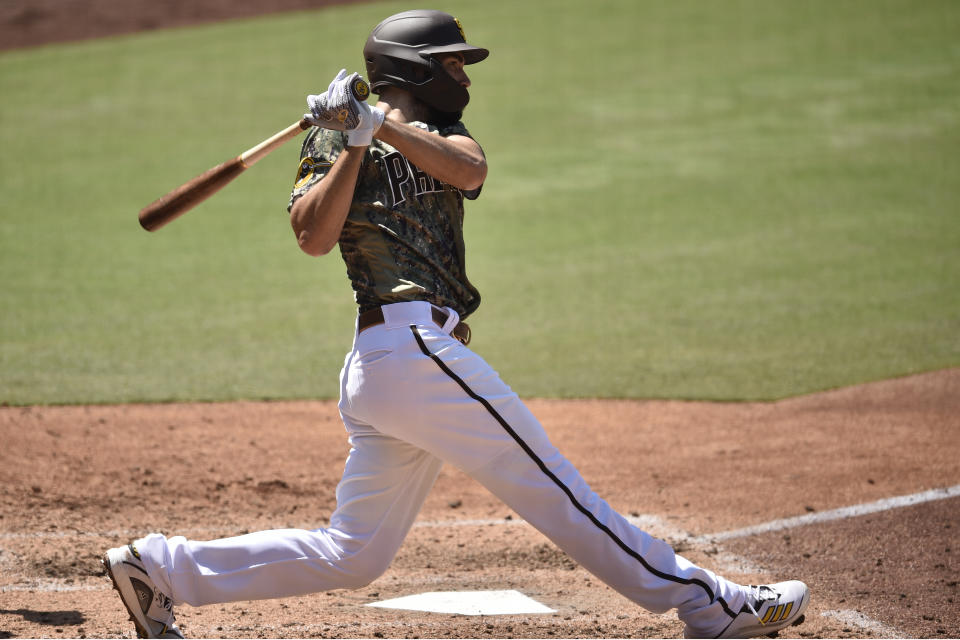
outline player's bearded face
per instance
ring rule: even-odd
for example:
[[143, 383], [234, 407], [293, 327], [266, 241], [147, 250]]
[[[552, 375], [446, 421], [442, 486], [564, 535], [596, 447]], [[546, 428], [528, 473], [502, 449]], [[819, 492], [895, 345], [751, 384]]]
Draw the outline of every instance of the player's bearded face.
[[[465, 58], [460, 53], [448, 53], [435, 55], [435, 62], [444, 69], [449, 76], [466, 92], [472, 84], [464, 69]], [[462, 111], [450, 112], [445, 112], [429, 105], [421, 100], [418, 100], [425, 110], [424, 117], [420, 119], [442, 125], [455, 124], [462, 116]]]
[[452, 78], [465, 88], [471, 87], [471, 82], [464, 69], [464, 59], [462, 54], [453, 53], [451, 54], [442, 54], [437, 57], [438, 61]]

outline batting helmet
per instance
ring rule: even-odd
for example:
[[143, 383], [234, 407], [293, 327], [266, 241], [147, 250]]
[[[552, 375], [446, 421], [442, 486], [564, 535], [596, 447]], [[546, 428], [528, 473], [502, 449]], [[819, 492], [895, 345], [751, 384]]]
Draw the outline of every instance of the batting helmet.
[[455, 53], [463, 54], [465, 65], [480, 62], [489, 55], [489, 50], [467, 44], [460, 21], [445, 12], [431, 10], [414, 10], [400, 13], [387, 18], [375, 27], [368, 38], [363, 51], [371, 90], [379, 94], [382, 87], [392, 86], [408, 90], [417, 98], [438, 111], [459, 116], [469, 100], [469, 93], [447, 73], [434, 57], [440, 54]]

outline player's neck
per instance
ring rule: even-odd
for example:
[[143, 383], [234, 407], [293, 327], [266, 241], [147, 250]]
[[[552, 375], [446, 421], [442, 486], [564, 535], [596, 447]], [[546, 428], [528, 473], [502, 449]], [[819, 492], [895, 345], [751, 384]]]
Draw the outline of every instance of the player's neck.
[[403, 123], [408, 123], [417, 121], [426, 122], [430, 115], [430, 109], [408, 91], [388, 86], [380, 96], [377, 106], [385, 111], [389, 119]]

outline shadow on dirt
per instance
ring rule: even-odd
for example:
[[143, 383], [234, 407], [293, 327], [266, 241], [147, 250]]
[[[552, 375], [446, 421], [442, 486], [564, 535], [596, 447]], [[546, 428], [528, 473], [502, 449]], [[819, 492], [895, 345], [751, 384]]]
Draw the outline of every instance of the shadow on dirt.
[[[18, 609], [16, 610], [0, 610], [0, 615], [18, 615], [22, 617], [27, 621], [42, 625], [55, 626], [74, 626], [82, 624], [86, 621], [85, 615], [78, 611], [40, 611], [28, 609]], [[5, 637], [13, 637], [8, 635], [4, 635], [4, 631], [0, 630], [0, 638]]]

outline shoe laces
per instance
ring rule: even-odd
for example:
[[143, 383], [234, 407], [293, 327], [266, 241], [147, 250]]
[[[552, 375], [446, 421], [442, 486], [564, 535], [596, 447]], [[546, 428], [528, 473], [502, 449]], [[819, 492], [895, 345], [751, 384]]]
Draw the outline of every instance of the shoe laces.
[[758, 611], [762, 606], [764, 602], [771, 600], [777, 600], [779, 597], [779, 593], [767, 585], [749, 585], [750, 592], [743, 607], [751, 613], [763, 624]]

